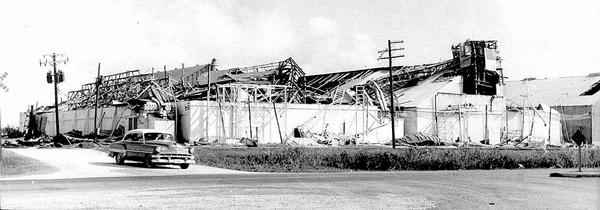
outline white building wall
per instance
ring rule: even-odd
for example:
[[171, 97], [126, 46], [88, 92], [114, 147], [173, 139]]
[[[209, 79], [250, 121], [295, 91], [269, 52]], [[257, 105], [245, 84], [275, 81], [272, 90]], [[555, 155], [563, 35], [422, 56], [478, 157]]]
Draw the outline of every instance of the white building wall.
[[[544, 106], [545, 110], [533, 110], [529, 109], [514, 111], [507, 111], [508, 138], [514, 138], [524, 136], [531, 136], [534, 141], [541, 142], [553, 145], [561, 145], [562, 132], [561, 121], [560, 122], [561, 117], [560, 113], [553, 109], [551, 109], [551, 116], [547, 109], [549, 108]], [[522, 130], [524, 134], [520, 134]]]
[[[404, 114], [410, 118], [405, 120], [416, 123], [416, 128], [407, 130], [406, 135], [413, 135], [419, 133], [426, 135], [439, 136], [443, 141], [452, 142], [459, 138], [466, 141], [478, 142], [485, 139], [489, 139], [490, 144], [495, 144], [500, 142], [501, 137], [504, 126], [505, 101], [503, 97], [479, 95], [470, 95], [462, 94], [462, 77], [454, 77], [451, 81], [434, 91], [430, 91], [425, 95], [419, 95], [419, 97], [414, 99], [417, 105], [409, 109], [412, 114], [406, 113]], [[413, 126], [406, 124], [407, 128]]]
[[[163, 129], [169, 132], [173, 132], [174, 123], [171, 121], [162, 122], [163, 120], [149, 117], [139, 116], [126, 107], [99, 107], [97, 114], [98, 128], [101, 130], [111, 130], [122, 126], [127, 130], [129, 127], [129, 118], [138, 118], [138, 128], [148, 128]], [[60, 127], [60, 133], [67, 132], [73, 130], [78, 130], [85, 134], [93, 133], [94, 125], [94, 108], [89, 109], [84, 109], [64, 111], [59, 111]], [[45, 133], [50, 136], [55, 136], [55, 112], [42, 114], [47, 118], [45, 129]]]
[[19, 115], [19, 125], [17, 127], [19, 130], [24, 131], [26, 130], [29, 122], [28, 116], [28, 112], [20, 112]]
[[592, 140], [592, 144], [599, 145], [600, 143], [600, 100], [598, 101], [592, 105], [592, 137], [591, 135]]
[[[301, 126], [306, 130], [316, 133], [321, 133], [326, 130], [330, 134], [347, 136], [359, 135], [362, 136], [356, 140], [360, 143], [383, 143], [391, 139], [389, 120], [381, 122], [378, 117], [379, 111], [377, 107], [369, 106], [306, 104], [292, 104], [276, 103], [276, 108], [283, 140], [293, 136], [294, 129]], [[177, 103], [181, 122], [181, 131], [186, 141], [197, 141], [201, 139], [217, 140], [222, 142], [226, 139], [235, 138], [250, 137], [250, 124], [247, 103], [222, 103], [220, 107], [218, 103], [214, 101], [208, 102], [208, 108], [206, 101], [186, 101]], [[280, 143], [279, 133], [272, 103], [250, 103], [252, 118], [252, 136], [258, 136], [259, 143]], [[396, 125], [396, 135], [400, 138], [403, 134], [403, 119], [398, 119]]]

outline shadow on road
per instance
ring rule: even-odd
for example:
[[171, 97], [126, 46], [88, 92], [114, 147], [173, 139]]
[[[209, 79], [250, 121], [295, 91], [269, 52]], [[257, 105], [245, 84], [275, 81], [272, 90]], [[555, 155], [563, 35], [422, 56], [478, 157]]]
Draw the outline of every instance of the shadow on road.
[[[122, 165], [119, 165], [115, 163], [99, 162], [90, 162], [91, 165], [103, 166], [107, 167], [120, 168], [128, 168], [132, 167], [137, 168], [146, 168], [143, 163], [133, 162], [126, 162]], [[176, 168], [175, 166], [171, 167], [172, 166], [161, 165], [157, 165], [149, 169], [179, 169], [179, 167]]]

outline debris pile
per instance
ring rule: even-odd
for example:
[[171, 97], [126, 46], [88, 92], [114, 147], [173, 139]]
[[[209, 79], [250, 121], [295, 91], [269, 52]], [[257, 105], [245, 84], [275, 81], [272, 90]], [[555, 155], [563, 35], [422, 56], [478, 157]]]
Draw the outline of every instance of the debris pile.
[[[424, 134], [420, 132], [414, 135], [408, 135], [398, 139], [395, 139], [395, 144], [401, 146], [447, 146], [446, 143], [442, 142], [440, 138], [436, 136], [430, 135], [424, 135]], [[386, 145], [392, 145], [391, 140], [388, 144], [387, 142]]]
[[290, 143], [291, 144], [297, 144], [301, 145], [305, 144], [312, 145], [315, 143], [321, 145], [330, 145], [337, 146], [352, 145], [356, 145], [356, 139], [360, 136], [356, 135], [352, 136], [340, 135], [328, 132], [326, 128], [321, 132], [313, 132], [301, 126], [294, 129], [294, 137]]
[[[547, 145], [543, 143], [547, 140], [537, 137], [530, 136], [526, 136], [522, 138], [520, 137], [515, 137], [507, 139], [499, 144], [498, 145], [494, 145], [495, 148], [512, 149], [530, 149], [551, 148], [560, 148], [560, 146]], [[563, 146], [569, 145], [567, 144], [563, 144]]]

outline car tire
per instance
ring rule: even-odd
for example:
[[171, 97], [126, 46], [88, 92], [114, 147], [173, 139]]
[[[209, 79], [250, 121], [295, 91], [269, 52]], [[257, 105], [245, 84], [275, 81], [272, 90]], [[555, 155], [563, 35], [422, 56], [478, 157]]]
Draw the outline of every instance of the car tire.
[[149, 168], [150, 168], [154, 167], [154, 163], [153, 165], [152, 160], [150, 156], [146, 156], [144, 159], [144, 167]]
[[180, 167], [182, 169], [187, 169], [189, 166], [189, 164], [181, 164]]
[[116, 164], [121, 165], [123, 165], [125, 160], [125, 158], [123, 154], [121, 153], [115, 153], [115, 156], [114, 154]]

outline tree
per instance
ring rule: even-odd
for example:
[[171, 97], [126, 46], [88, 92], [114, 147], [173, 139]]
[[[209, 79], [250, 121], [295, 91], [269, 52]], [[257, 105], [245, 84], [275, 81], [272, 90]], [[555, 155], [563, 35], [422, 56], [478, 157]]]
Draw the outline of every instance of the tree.
[[8, 91], [8, 87], [4, 84], [4, 80], [7, 76], [8, 75], [5, 71], [4, 73], [0, 73], [0, 92], [6, 92]]

